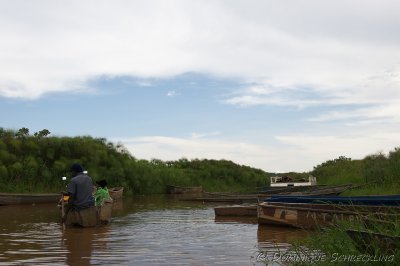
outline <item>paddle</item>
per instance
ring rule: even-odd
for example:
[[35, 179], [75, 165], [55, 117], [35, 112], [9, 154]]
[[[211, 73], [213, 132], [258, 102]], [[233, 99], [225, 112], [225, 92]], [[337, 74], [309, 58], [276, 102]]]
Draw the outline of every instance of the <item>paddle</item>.
[[[65, 203], [64, 194], [65, 193], [61, 192], [61, 222], [64, 230], [65, 228], [65, 222], [66, 218], [65, 205], [64, 207]], [[66, 176], [62, 177], [62, 179], [65, 183], [67, 178], [65, 177]]]

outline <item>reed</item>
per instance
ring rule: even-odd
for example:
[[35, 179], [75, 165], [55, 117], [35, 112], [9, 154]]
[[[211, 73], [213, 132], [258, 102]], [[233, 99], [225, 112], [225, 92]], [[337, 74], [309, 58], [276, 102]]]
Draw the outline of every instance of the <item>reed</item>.
[[[323, 254], [324, 260], [311, 261], [313, 265], [395, 265], [400, 259], [400, 221], [398, 213], [392, 213], [387, 215], [385, 220], [377, 219], [366, 220], [363, 222], [342, 222], [333, 227], [326, 228], [322, 228], [311, 236], [293, 243], [293, 250], [298, 257], [306, 257], [311, 258], [317, 254]], [[306, 262], [294, 262], [293, 265], [310, 265], [310, 261]]]

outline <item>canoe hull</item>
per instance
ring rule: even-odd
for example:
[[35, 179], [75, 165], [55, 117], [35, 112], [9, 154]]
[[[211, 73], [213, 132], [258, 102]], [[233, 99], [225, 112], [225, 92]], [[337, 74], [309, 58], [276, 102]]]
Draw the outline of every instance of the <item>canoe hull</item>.
[[95, 226], [105, 225], [109, 224], [111, 220], [112, 212], [113, 200], [107, 200], [100, 206], [93, 206], [79, 211], [71, 210], [67, 212], [64, 223], [67, 226], [94, 227]]
[[15, 193], [0, 193], [0, 205], [4, 205], [25, 204], [29, 204], [48, 203], [57, 203], [59, 199], [59, 194], [41, 194]]
[[384, 218], [384, 216], [399, 213], [400, 207], [378, 206], [365, 206], [351, 205], [345, 206], [341, 205], [319, 204], [280, 203], [269, 203], [265, 202], [258, 205], [258, 220], [259, 224], [268, 224], [289, 226], [298, 228], [313, 229], [334, 225], [341, 221], [365, 221], [367, 216], [379, 219]]
[[170, 185], [168, 185], [167, 188], [167, 193], [170, 194], [198, 194], [203, 192], [203, 190], [202, 186], [196, 187], [182, 187]]
[[117, 201], [122, 200], [123, 194], [123, 192], [124, 188], [122, 187], [114, 187], [116, 188], [111, 188], [109, 189], [109, 193], [111, 197], [114, 201]]

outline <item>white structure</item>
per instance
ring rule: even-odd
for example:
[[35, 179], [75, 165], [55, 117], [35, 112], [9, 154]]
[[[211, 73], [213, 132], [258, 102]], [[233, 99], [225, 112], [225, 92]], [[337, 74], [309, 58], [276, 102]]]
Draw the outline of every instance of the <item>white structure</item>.
[[309, 178], [308, 182], [294, 181], [287, 177], [275, 176], [276, 177], [271, 177], [271, 182], [270, 186], [273, 187], [277, 187], [296, 186], [312, 186], [317, 184], [316, 177], [312, 176], [309, 176]]

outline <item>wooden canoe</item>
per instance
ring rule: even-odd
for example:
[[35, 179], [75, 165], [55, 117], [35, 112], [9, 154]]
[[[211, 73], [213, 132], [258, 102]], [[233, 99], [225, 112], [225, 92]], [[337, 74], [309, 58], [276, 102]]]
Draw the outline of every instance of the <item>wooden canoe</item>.
[[57, 203], [59, 199], [59, 194], [55, 193], [0, 193], [0, 205], [26, 204], [48, 203]]
[[264, 201], [266, 202], [271, 202], [278, 203], [276, 202], [285, 203], [309, 203], [316, 204], [320, 203], [324, 204], [357, 205], [380, 206], [400, 206], [400, 195], [387, 195], [365, 196], [312, 196], [304, 195], [300, 196], [288, 195], [274, 195]]
[[167, 193], [170, 194], [196, 194], [204, 192], [202, 186], [192, 187], [183, 187], [171, 185], [168, 185], [167, 188]]
[[110, 223], [112, 214], [113, 200], [106, 200], [99, 206], [94, 206], [78, 211], [74, 210], [70, 210], [65, 213], [65, 209], [62, 205], [61, 211], [62, 223], [67, 226], [93, 227], [95, 226], [106, 225]]
[[109, 193], [112, 199], [115, 201], [121, 200], [123, 196], [123, 192], [124, 188], [122, 187], [114, 187], [109, 189]]
[[181, 199], [179, 200], [190, 201], [215, 202], [224, 202], [240, 204], [241, 203], [258, 203], [262, 199], [268, 199], [275, 195], [292, 195], [296, 196], [303, 195], [311, 196], [322, 195], [337, 195], [343, 192], [351, 187], [351, 185], [340, 185], [338, 186], [315, 186], [312, 190], [308, 191], [303, 191], [283, 192], [278, 190], [271, 194], [260, 194], [254, 193], [250, 194], [228, 193], [216, 193], [204, 192], [205, 196], [199, 197], [190, 197]]
[[214, 208], [215, 216], [244, 216], [257, 217], [257, 206], [255, 205], [237, 205], [235, 206], [224, 206], [216, 207]]
[[309, 229], [314, 229], [326, 226], [330, 226], [335, 224], [340, 221], [363, 221], [372, 219], [383, 220], [390, 216], [400, 214], [400, 206], [378, 206], [356, 205], [345, 205], [323, 204], [293, 203], [271, 202], [263, 202], [258, 205], [258, 220], [259, 224], [268, 224], [281, 225]]

